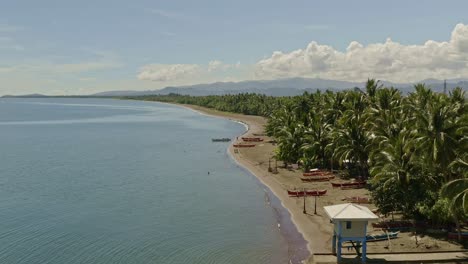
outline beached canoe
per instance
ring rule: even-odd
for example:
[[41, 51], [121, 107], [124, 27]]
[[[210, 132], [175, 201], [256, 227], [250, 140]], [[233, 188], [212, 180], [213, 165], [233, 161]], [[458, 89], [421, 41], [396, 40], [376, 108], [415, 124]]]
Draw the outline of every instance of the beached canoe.
[[354, 181], [356, 182], [351, 182], [335, 183], [331, 183], [333, 188], [348, 187], [352, 188], [353, 187], [364, 187], [366, 185], [366, 181]]
[[374, 235], [367, 235], [366, 237], [366, 241], [369, 242], [379, 241], [383, 240], [394, 239], [398, 237], [399, 232], [388, 232], [390, 233], [385, 233]]
[[317, 171], [315, 172], [307, 172], [303, 173], [303, 176], [307, 177], [322, 176], [332, 175], [332, 173], [327, 171]]
[[304, 182], [319, 182], [328, 181], [335, 178], [335, 176], [331, 175], [333, 176], [322, 176], [312, 177], [302, 178], [300, 179]]
[[264, 140], [262, 138], [254, 137], [242, 137], [242, 140], [248, 142], [260, 142]]
[[[326, 194], [327, 190], [326, 189], [324, 190], [306, 190], [305, 193], [308, 196], [321, 196]], [[289, 196], [299, 197], [303, 197], [304, 195], [304, 191], [302, 190], [289, 190], [287, 191]]]
[[342, 186], [339, 188], [342, 190], [346, 190], [357, 189], [361, 189], [365, 187], [367, 185], [363, 184], [358, 184], [360, 185], [356, 185]]
[[251, 147], [255, 147], [255, 144], [234, 144], [233, 146], [236, 148], [244, 148]]

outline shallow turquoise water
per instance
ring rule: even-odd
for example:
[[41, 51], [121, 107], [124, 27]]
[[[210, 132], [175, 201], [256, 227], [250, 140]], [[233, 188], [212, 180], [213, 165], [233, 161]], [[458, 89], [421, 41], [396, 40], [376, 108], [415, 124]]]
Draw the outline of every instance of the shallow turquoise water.
[[278, 212], [278, 201], [275, 208], [267, 202], [269, 195], [253, 176], [236, 165], [226, 152], [228, 143], [211, 143], [211, 137], [234, 137], [246, 130], [242, 125], [223, 119], [204, 116], [184, 108], [156, 103], [92, 99], [0, 99], [0, 263], [287, 263], [292, 251], [287, 236], [278, 229], [278, 218], [288, 218], [287, 214]]

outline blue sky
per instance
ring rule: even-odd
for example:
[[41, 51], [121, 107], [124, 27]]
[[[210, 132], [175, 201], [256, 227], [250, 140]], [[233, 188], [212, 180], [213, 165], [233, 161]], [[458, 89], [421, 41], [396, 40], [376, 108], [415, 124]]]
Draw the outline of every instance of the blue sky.
[[[467, 51], [465, 45], [468, 38], [467, 1], [230, 1], [124, 1], [120, 0], [92, 1], [27, 1], [0, 1], [0, 94], [44, 93], [49, 94], [84, 94], [108, 90], [137, 90], [162, 88], [168, 85], [182, 85], [218, 81], [236, 81], [252, 79], [271, 79], [289, 77], [314, 77], [353, 80], [369, 77], [391, 79], [395, 81], [413, 81], [419, 78], [467, 77]], [[347, 50], [353, 40], [359, 42], [361, 51], [350, 54]], [[429, 54], [429, 62], [421, 64], [415, 61], [422, 54]], [[344, 64], [352, 65], [362, 71], [351, 70]], [[436, 46], [425, 46], [428, 40], [434, 41]], [[396, 67], [410, 69], [400, 74]], [[444, 59], [454, 53], [457, 57]], [[452, 47], [443, 46], [446, 41]], [[436, 65], [446, 65], [439, 69]]]

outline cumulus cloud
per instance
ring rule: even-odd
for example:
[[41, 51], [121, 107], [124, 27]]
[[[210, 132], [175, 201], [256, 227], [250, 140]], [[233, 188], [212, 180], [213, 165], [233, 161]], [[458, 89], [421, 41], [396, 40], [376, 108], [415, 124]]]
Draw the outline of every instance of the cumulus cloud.
[[208, 72], [219, 71], [219, 70], [224, 71], [234, 68], [239, 68], [240, 66], [240, 62], [239, 62], [235, 64], [228, 64], [224, 63], [221, 61], [217, 60], [213, 60], [208, 63], [208, 69], [207, 67]]
[[276, 51], [269, 57], [258, 61], [255, 66], [255, 74], [257, 78], [269, 79], [291, 77], [316, 77], [341, 80], [361, 81], [370, 77], [398, 82], [417, 81], [427, 78], [455, 78], [468, 76], [468, 25], [457, 24], [452, 32], [450, 40], [446, 42], [440, 42], [429, 40], [421, 45], [404, 45], [389, 39], [382, 43], [369, 44], [365, 46], [356, 41], [351, 42], [344, 53], [327, 45], [321, 45], [313, 40], [306, 48], [287, 52]]
[[151, 64], [142, 67], [138, 75], [138, 79], [143, 80], [148, 80], [160, 82], [164, 82], [171, 81], [179, 79], [184, 79], [190, 77], [194, 75], [201, 70], [201, 66], [194, 64]]
[[203, 76], [207, 78], [211, 75], [213, 75], [217, 72], [224, 72], [229, 69], [238, 68], [240, 67], [240, 63], [234, 64], [227, 64], [221, 61], [217, 60], [212, 60], [207, 65], [197, 64], [153, 64], [147, 65], [142, 67], [138, 75], [138, 79], [143, 80], [147, 80], [159, 82], [167, 82], [185, 80], [191, 79], [197, 76]]

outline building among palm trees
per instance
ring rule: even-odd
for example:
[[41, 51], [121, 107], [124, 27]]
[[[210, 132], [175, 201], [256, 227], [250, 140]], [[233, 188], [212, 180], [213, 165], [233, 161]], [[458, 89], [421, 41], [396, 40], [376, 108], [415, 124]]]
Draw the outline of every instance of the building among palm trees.
[[367, 226], [369, 221], [374, 221], [378, 219], [378, 216], [371, 212], [367, 207], [351, 203], [341, 204], [329, 206], [325, 206], [324, 209], [330, 220], [334, 225], [334, 229], [332, 243], [332, 252], [337, 255], [338, 263], [341, 259], [341, 251], [343, 242], [350, 241], [355, 245], [356, 249], [362, 248], [362, 262], [366, 263], [366, 251], [367, 247], [366, 242]]

